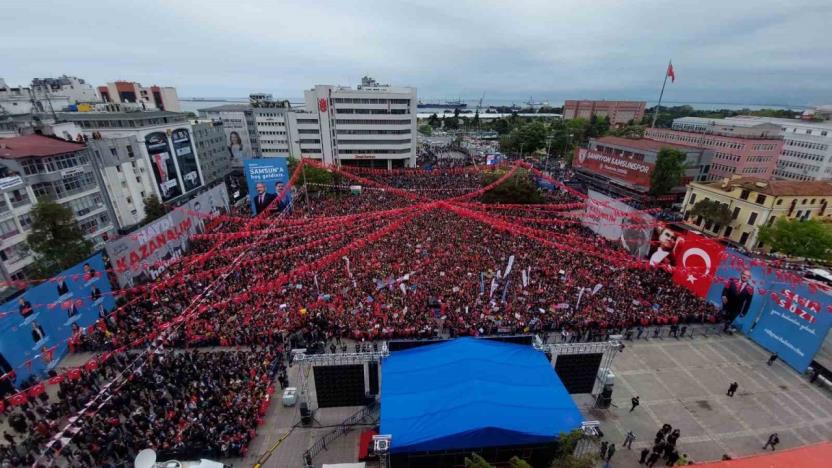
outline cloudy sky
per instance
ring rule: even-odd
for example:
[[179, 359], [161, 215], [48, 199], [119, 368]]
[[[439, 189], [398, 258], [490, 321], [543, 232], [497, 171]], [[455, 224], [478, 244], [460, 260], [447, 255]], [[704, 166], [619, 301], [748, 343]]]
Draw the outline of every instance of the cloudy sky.
[[285, 1], [281, 0], [92, 0], [56, 1], [4, 0], [0, 22], [0, 75], [11, 85], [27, 84], [31, 78], [72, 74], [95, 84], [122, 79], [177, 87], [180, 96], [246, 96], [249, 92], [262, 91], [295, 99], [314, 83], [354, 85], [365, 73], [390, 84], [416, 86], [421, 98], [478, 98], [484, 91], [486, 99], [549, 100], [556, 104], [566, 98], [625, 98], [655, 100], [668, 60], [672, 58], [678, 79], [665, 92], [666, 101], [801, 105], [832, 102], [832, 43], [828, 36], [832, 18], [832, 0], [699, 0], [695, 2], [654, 0], [470, 0]]

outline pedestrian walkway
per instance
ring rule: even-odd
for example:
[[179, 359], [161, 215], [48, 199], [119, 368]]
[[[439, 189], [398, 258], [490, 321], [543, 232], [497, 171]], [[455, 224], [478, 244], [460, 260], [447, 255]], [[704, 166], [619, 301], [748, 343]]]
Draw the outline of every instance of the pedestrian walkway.
[[[787, 449], [832, 440], [832, 397], [828, 390], [809, 384], [808, 380], [780, 361], [769, 367], [765, 364], [770, 354], [743, 336], [712, 335], [693, 339], [672, 339], [627, 342], [626, 350], [616, 356], [613, 366], [615, 377], [612, 408], [605, 410], [593, 409], [589, 400], [579, 400], [579, 406], [586, 419], [600, 421], [606, 440], [617, 445], [618, 449], [610, 464], [614, 468], [637, 467], [639, 454], [642, 448], [651, 446], [656, 433], [664, 422], [682, 431], [677, 446], [680, 455], [686, 452], [690, 459], [698, 463], [720, 460], [723, 454], [739, 457], [764, 453], [762, 448], [771, 433], [777, 432], [781, 441], [776, 450]], [[634, 431], [636, 438], [630, 451], [622, 447], [627, 431]], [[726, 396], [731, 382], [738, 382], [738, 389], [733, 397]], [[631, 397], [640, 396], [640, 405], [631, 413]]]

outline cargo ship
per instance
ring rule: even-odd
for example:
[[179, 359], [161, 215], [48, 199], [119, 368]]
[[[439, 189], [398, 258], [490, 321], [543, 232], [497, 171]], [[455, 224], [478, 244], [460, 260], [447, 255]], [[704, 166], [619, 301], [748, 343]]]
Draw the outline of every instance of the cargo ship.
[[461, 100], [455, 100], [457, 101], [434, 102], [425, 102], [419, 101], [416, 108], [430, 108], [453, 109], [462, 109], [467, 107], [467, 104]]

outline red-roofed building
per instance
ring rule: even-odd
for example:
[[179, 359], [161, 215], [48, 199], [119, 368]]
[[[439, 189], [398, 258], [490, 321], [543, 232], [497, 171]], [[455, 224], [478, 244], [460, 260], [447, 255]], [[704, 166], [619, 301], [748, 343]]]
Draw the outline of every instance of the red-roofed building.
[[663, 147], [679, 150], [686, 155], [685, 163], [687, 168], [680, 184], [672, 190], [670, 195], [663, 197], [658, 204], [668, 205], [682, 201], [685, 193], [685, 185], [690, 182], [707, 180], [713, 153], [696, 147], [662, 142], [648, 139], [633, 139], [609, 136], [589, 140], [588, 148], [578, 148], [572, 163], [578, 179], [582, 181], [590, 188], [616, 198], [629, 198], [632, 204], [640, 206], [652, 205], [656, 203], [648, 194], [651, 187], [651, 179], [659, 152]]
[[102, 247], [105, 239], [114, 232], [113, 214], [105, 195], [102, 190], [100, 179], [90, 160], [86, 146], [43, 135], [28, 135], [0, 139], [0, 276], [0, 280], [9, 281], [27, 278], [34, 259], [24, 245], [32, 224], [31, 210], [38, 201], [51, 199], [73, 211], [78, 225], [87, 238], [97, 247]]

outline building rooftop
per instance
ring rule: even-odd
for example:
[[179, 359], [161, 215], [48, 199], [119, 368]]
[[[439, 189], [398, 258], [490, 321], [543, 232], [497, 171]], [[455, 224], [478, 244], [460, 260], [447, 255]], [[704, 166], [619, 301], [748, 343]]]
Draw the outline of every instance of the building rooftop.
[[703, 184], [704, 185], [723, 190], [737, 188], [737, 187], [772, 196], [832, 196], [832, 182], [824, 181], [798, 181], [778, 180], [768, 181], [761, 179], [749, 177], [735, 177], [735, 178]]
[[198, 109], [199, 112], [241, 112], [253, 109], [253, 107], [248, 103], [240, 103], [238, 104], [227, 104], [205, 108]]
[[187, 117], [185, 113], [162, 111], [136, 111], [134, 112], [65, 112], [56, 114], [60, 120], [75, 121], [100, 120], [121, 120], [140, 119], [163, 118], [182, 118]]
[[31, 135], [19, 136], [0, 140], [0, 158], [11, 159], [17, 159], [31, 157], [43, 157], [64, 154], [82, 150], [86, 147], [81, 144], [72, 143], [57, 138], [33, 134]]
[[771, 123], [786, 126], [792, 126], [804, 128], [832, 128], [832, 121], [809, 121], [797, 119], [751, 116], [737, 116], [735, 117], [729, 117], [724, 120], [729, 121], [743, 121], [750, 122], [757, 121], [761, 123]]
[[717, 118], [695, 117], [682, 117], [680, 118], [674, 119], [674, 123], [685, 123], [709, 125], [711, 126], [718, 125], [751, 128], [762, 125], [773, 124], [770, 122], [753, 118], [743, 118], [739, 117], [731, 118]]
[[658, 152], [661, 148], [668, 148], [677, 149], [684, 151], [699, 150], [699, 147], [683, 145], [675, 143], [667, 143], [645, 138], [637, 139], [633, 139], [614, 136], [606, 136], [593, 139], [596, 143], [626, 147], [641, 150]]

